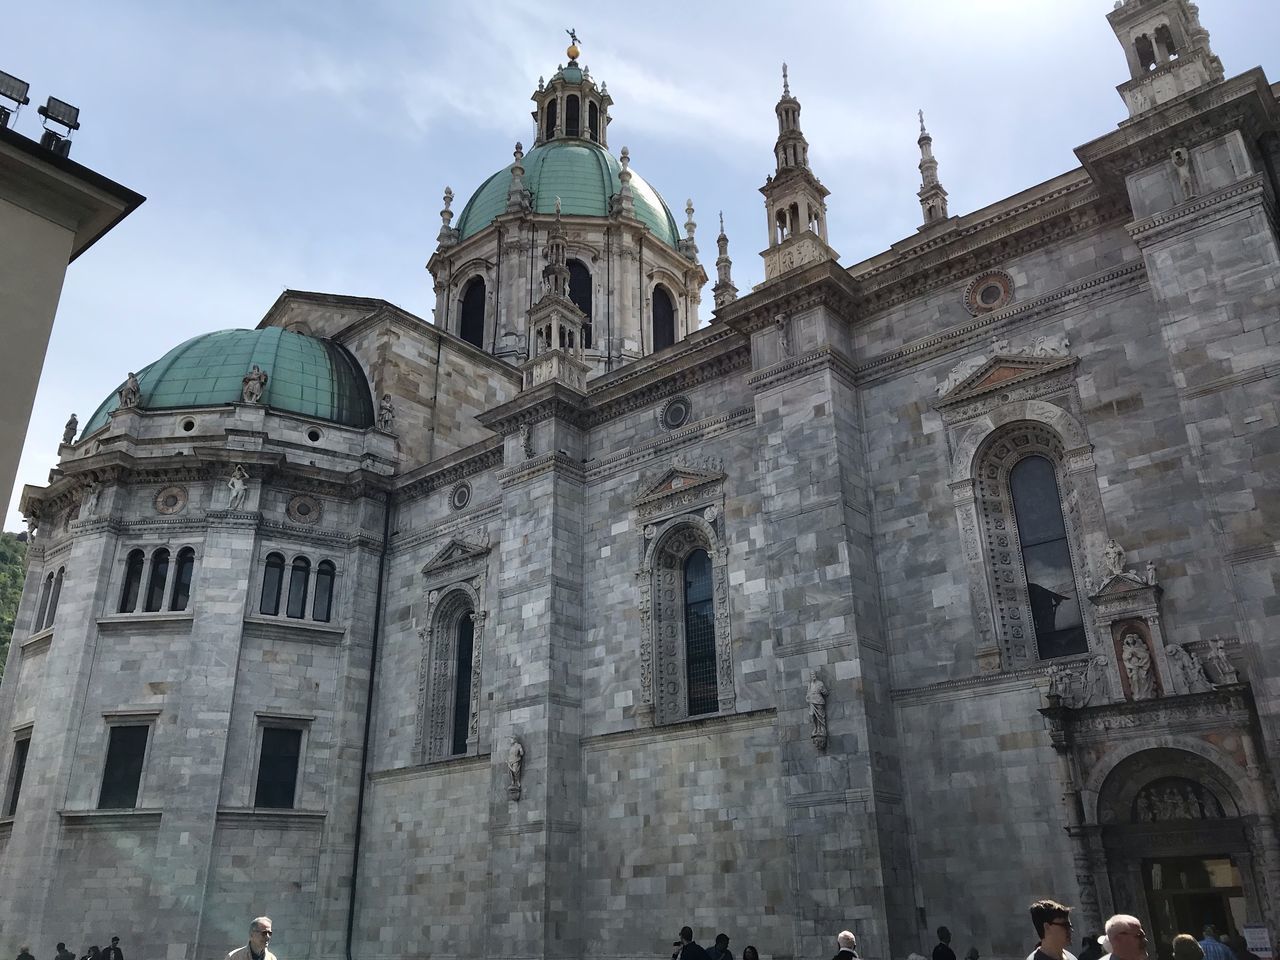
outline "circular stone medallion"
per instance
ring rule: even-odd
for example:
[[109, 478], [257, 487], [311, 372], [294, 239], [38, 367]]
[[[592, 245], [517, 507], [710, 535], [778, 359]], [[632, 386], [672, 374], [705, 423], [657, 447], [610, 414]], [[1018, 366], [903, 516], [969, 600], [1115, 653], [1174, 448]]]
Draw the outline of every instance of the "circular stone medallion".
[[965, 290], [964, 301], [966, 310], [972, 315], [979, 315], [1000, 309], [1012, 302], [1014, 285], [1012, 277], [1004, 271], [990, 271], [979, 276], [972, 281]]
[[450, 504], [454, 510], [461, 510], [466, 508], [471, 501], [472, 495], [472, 490], [469, 482], [463, 481], [454, 486], [450, 494]]
[[315, 524], [320, 520], [322, 513], [322, 505], [317, 499], [309, 495], [295, 495], [289, 502], [286, 509], [288, 517], [295, 522], [303, 524]]
[[173, 485], [161, 489], [157, 494], [154, 500], [154, 505], [157, 512], [164, 515], [170, 515], [179, 513], [184, 509], [188, 501], [188, 495], [185, 487], [178, 485]]
[[683, 396], [674, 396], [661, 405], [658, 411], [658, 420], [663, 429], [670, 430], [678, 429], [688, 423], [692, 415], [692, 405], [688, 398]]

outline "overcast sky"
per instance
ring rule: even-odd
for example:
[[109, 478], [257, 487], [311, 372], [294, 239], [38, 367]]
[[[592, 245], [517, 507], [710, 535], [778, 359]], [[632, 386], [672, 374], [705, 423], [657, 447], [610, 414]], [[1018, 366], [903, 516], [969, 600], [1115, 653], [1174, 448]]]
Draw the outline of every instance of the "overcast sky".
[[[814, 171], [829, 189], [829, 241], [849, 265], [914, 232], [920, 220], [916, 109], [923, 107], [953, 214], [964, 214], [1077, 166], [1072, 148], [1114, 129], [1125, 113], [1114, 87], [1128, 78], [1124, 56], [1104, 17], [1112, 3], [1087, 0], [886, 0], [834, 3], [560, 3], [292, 2], [146, 3], [17, 3], [6, 12], [0, 68], [30, 82], [32, 103], [18, 119], [18, 131], [38, 137], [36, 105], [52, 94], [82, 108], [71, 157], [148, 197], [145, 204], [69, 268], [5, 528], [21, 529], [15, 503], [23, 483], [45, 483], [69, 412], [85, 419], [123, 377], [197, 332], [255, 325], [285, 287], [382, 298], [429, 318], [433, 297], [424, 265], [433, 248], [444, 186], [457, 194], [456, 211], [487, 176], [509, 163], [514, 141], [533, 142], [530, 92], [564, 60], [565, 27], [577, 28], [585, 64], [613, 96], [611, 148], [629, 147], [635, 168], [664, 196], [681, 224], [685, 198], [694, 200], [702, 261], [713, 278], [717, 211], [723, 210], [740, 291], [760, 281], [766, 235], [759, 187], [771, 170], [781, 61], [787, 60]], [[1272, 0], [1201, 0], [1201, 17], [1229, 76], [1260, 64], [1279, 81], [1280, 4]], [[710, 315], [710, 286], [704, 291], [703, 321]]]

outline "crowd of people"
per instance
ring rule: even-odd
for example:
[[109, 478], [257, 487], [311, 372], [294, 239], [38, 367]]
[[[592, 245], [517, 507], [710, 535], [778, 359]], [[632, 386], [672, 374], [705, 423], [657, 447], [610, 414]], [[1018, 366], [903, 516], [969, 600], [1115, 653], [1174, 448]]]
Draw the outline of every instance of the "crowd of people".
[[[247, 944], [231, 951], [226, 960], [276, 960], [276, 956], [268, 950], [273, 931], [273, 925], [269, 917], [262, 916], [253, 919], [250, 923]], [[109, 947], [101, 949], [96, 945], [90, 947], [86, 953], [80, 960], [124, 960], [124, 954], [119, 945], [121, 939], [117, 936], [113, 936]], [[56, 946], [57, 951], [54, 960], [76, 960], [75, 954], [67, 949], [65, 943], [59, 942]], [[16, 960], [35, 960], [28, 945], [22, 945]]]
[[[110, 946], [102, 948], [95, 944], [89, 947], [80, 960], [124, 960], [124, 954], [119, 945], [121, 940], [117, 935], [110, 938]], [[58, 942], [56, 946], [56, 954], [54, 960], [77, 960], [75, 953], [67, 949], [65, 942]], [[29, 945], [22, 945], [16, 960], [35, 960], [31, 953]]]

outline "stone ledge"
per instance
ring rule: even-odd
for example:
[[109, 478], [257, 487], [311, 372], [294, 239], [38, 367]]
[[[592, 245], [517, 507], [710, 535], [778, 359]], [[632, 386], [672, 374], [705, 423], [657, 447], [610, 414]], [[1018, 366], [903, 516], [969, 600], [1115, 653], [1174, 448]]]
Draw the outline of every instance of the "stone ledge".
[[891, 690], [891, 700], [896, 704], [924, 704], [946, 700], [958, 699], [1009, 692], [1018, 689], [1029, 690], [1041, 685], [1038, 681], [1048, 674], [1050, 664], [1075, 663], [1087, 658], [1075, 657], [1041, 662], [1017, 670], [996, 672], [943, 681], [916, 687]]
[[472, 756], [462, 756], [378, 771], [368, 774], [370, 782], [388, 782], [446, 775], [475, 767], [487, 767], [491, 756], [490, 752]]
[[109, 829], [117, 827], [146, 828], [159, 827], [162, 817], [162, 810], [153, 808], [135, 808], [129, 809], [58, 810], [58, 814], [67, 828], [77, 827]]
[[700, 717], [673, 723], [593, 735], [582, 737], [580, 743], [583, 750], [608, 750], [640, 743], [701, 737], [717, 732], [766, 726], [771, 726], [777, 715], [776, 707], [768, 707], [739, 713]]
[[191, 631], [194, 620], [194, 612], [178, 612], [158, 611], [146, 613], [109, 614], [95, 619], [100, 632], [117, 632], [141, 628], [145, 630], [161, 630], [171, 626]]
[[48, 649], [51, 644], [54, 633], [53, 627], [49, 627], [30, 636], [19, 644], [23, 658], [42, 653]]
[[216, 813], [216, 820], [219, 825], [232, 826], [275, 827], [310, 829], [321, 829], [327, 816], [326, 811], [292, 809], [242, 808], [219, 807]]
[[312, 621], [291, 619], [286, 617], [277, 618], [246, 616], [243, 621], [245, 635], [263, 639], [288, 641], [333, 646], [340, 645], [347, 633], [346, 627], [336, 627]]

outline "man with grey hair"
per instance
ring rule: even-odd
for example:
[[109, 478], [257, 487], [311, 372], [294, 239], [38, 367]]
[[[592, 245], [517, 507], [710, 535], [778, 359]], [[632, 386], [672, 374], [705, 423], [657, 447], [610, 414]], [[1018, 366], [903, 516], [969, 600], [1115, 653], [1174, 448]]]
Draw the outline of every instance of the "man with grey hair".
[[1106, 921], [1104, 939], [1109, 949], [1109, 956], [1118, 960], [1147, 960], [1147, 937], [1140, 920], [1130, 915], [1115, 915]]
[[269, 917], [261, 916], [252, 920], [249, 927], [248, 945], [232, 950], [227, 956], [227, 960], [276, 960], [275, 956], [267, 949], [272, 936], [272, 922]]
[[837, 937], [838, 951], [832, 960], [858, 960], [858, 955], [856, 949], [856, 938], [852, 932], [846, 930], [840, 932]]

